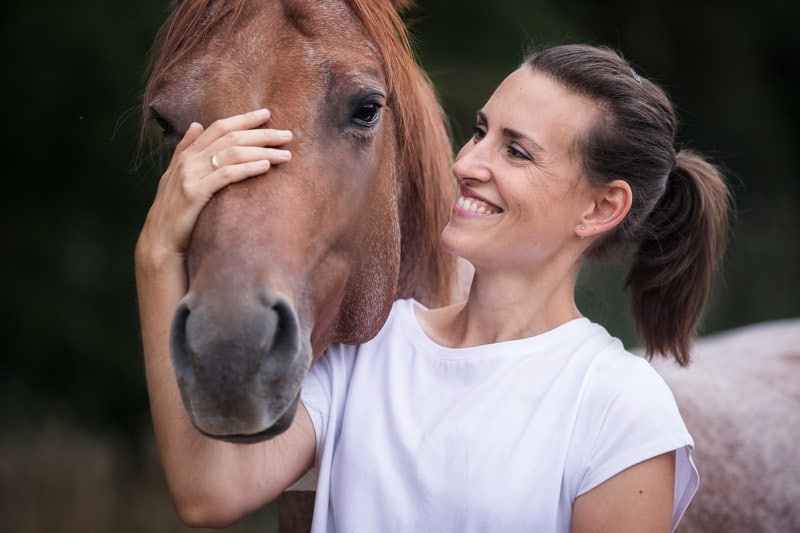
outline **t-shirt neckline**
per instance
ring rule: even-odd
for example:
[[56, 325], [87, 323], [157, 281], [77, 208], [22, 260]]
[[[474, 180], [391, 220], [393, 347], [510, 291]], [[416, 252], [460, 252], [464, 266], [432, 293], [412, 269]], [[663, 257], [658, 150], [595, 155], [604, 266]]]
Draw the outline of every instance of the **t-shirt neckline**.
[[423, 305], [412, 299], [402, 301], [401, 313], [399, 317], [406, 327], [412, 339], [420, 346], [430, 353], [441, 359], [461, 360], [482, 357], [489, 355], [512, 356], [524, 354], [529, 355], [535, 352], [548, 351], [551, 347], [567, 339], [573, 338], [579, 331], [584, 330], [591, 322], [588, 318], [584, 317], [575, 318], [536, 336], [483, 345], [460, 348], [447, 347], [436, 342], [427, 335], [416, 317], [415, 308], [426, 309]]

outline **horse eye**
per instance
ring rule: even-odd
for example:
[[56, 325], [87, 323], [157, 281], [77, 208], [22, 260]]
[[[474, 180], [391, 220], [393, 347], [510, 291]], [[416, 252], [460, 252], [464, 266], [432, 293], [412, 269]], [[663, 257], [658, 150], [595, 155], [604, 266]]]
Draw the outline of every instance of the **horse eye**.
[[168, 153], [173, 153], [179, 142], [181, 137], [181, 135], [171, 121], [151, 106], [150, 109], [150, 119], [154, 121], [158, 127], [161, 133], [164, 146]]
[[159, 128], [163, 136], [167, 137], [176, 133], [175, 127], [166, 119], [160, 115], [154, 113], [153, 117]]
[[362, 127], [372, 127], [377, 123], [380, 116], [380, 110], [382, 106], [378, 103], [374, 102], [368, 102], [358, 106], [351, 116], [351, 122]]

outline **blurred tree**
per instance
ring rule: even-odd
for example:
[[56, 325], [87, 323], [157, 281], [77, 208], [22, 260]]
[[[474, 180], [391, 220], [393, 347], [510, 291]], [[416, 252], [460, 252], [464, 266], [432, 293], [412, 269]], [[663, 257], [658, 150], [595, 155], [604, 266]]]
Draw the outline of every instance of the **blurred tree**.
[[0, 372], [0, 422], [7, 424], [35, 424], [42, 419], [63, 417], [83, 423], [135, 430], [146, 418], [145, 391], [138, 338], [132, 269], [132, 251], [137, 229], [153, 189], [142, 185], [143, 177], [132, 173], [139, 117], [138, 98], [143, 79], [143, 68], [152, 37], [165, 12], [159, 2], [142, 2], [125, 6], [90, 0], [75, 2], [18, 3], [8, 10], [0, 31], [7, 75], [3, 88], [6, 104], [4, 136], [6, 184], [2, 214], [4, 251], [0, 271], [3, 287], [2, 321], [4, 329]]

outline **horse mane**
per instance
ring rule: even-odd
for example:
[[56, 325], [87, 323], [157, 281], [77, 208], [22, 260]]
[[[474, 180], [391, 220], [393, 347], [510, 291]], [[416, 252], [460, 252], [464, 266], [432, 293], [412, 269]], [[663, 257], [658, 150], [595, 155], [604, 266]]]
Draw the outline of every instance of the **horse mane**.
[[388, 87], [387, 101], [395, 119], [397, 140], [400, 153], [399, 170], [401, 178], [400, 220], [401, 228], [401, 266], [397, 297], [413, 297], [429, 306], [450, 304], [456, 273], [456, 258], [443, 250], [440, 244], [440, 234], [447, 222], [455, 197], [455, 185], [451, 178], [452, 150], [444, 113], [436, 97], [431, 81], [416, 61], [406, 27], [397, 10], [389, 0], [348, 0], [351, 6], [377, 48], [383, 60]]
[[[413, 297], [430, 307], [450, 303], [456, 272], [456, 258], [440, 248], [439, 240], [455, 198], [455, 187], [451, 178], [452, 150], [444, 113], [436, 97], [431, 81], [416, 61], [407, 29], [397, 9], [391, 0], [345, 0], [364, 27], [382, 58], [388, 87], [387, 106], [391, 109], [396, 125], [396, 139], [399, 156], [398, 170], [400, 190], [399, 209], [401, 232], [401, 267], [396, 297]], [[148, 102], [162, 73], [195, 49], [213, 27], [228, 18], [227, 24], [234, 24], [244, 8], [245, 0], [185, 0], [177, 2], [169, 18], [157, 35], [150, 67], [151, 75], [145, 91], [144, 102]], [[401, 8], [412, 2], [393, 2]], [[144, 117], [148, 117], [150, 111], [145, 109]]]

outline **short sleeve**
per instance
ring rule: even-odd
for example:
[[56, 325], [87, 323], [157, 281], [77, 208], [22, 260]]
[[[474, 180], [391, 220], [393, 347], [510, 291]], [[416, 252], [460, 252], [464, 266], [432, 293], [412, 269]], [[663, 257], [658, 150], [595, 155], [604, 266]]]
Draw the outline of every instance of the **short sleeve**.
[[331, 377], [332, 373], [331, 360], [327, 351], [310, 369], [304, 381], [301, 391], [301, 401], [307, 410], [312, 421], [315, 432], [317, 449], [319, 449], [321, 436], [325, 434], [330, 414], [332, 391], [332, 385]]
[[315, 432], [315, 465], [298, 480], [285, 490], [290, 491], [312, 491], [316, 489], [319, 472], [318, 468], [319, 462], [318, 454], [321, 447], [321, 437], [325, 432], [329, 418], [329, 409], [331, 396], [330, 365], [324, 354], [309, 371], [304, 381], [301, 391], [301, 401], [309, 415]]
[[314, 467], [287, 490], [315, 490], [319, 477], [319, 465], [323, 462], [322, 455], [326, 449], [326, 440], [335, 439], [341, 411], [344, 407], [350, 377], [357, 347], [333, 343], [326, 352], [310, 369], [304, 381], [301, 391], [301, 401], [308, 413], [314, 427], [316, 446]]
[[597, 370], [583, 398], [581, 421], [576, 427], [584, 434], [580, 436], [584, 443], [576, 496], [587, 492], [627, 468], [646, 460], [676, 450], [676, 470], [673, 524], [674, 529], [697, 490], [699, 478], [691, 457], [693, 441], [682, 419], [671, 391], [663, 380], [647, 362], [635, 356], [635, 361], [624, 361], [624, 371], [615, 364]]

